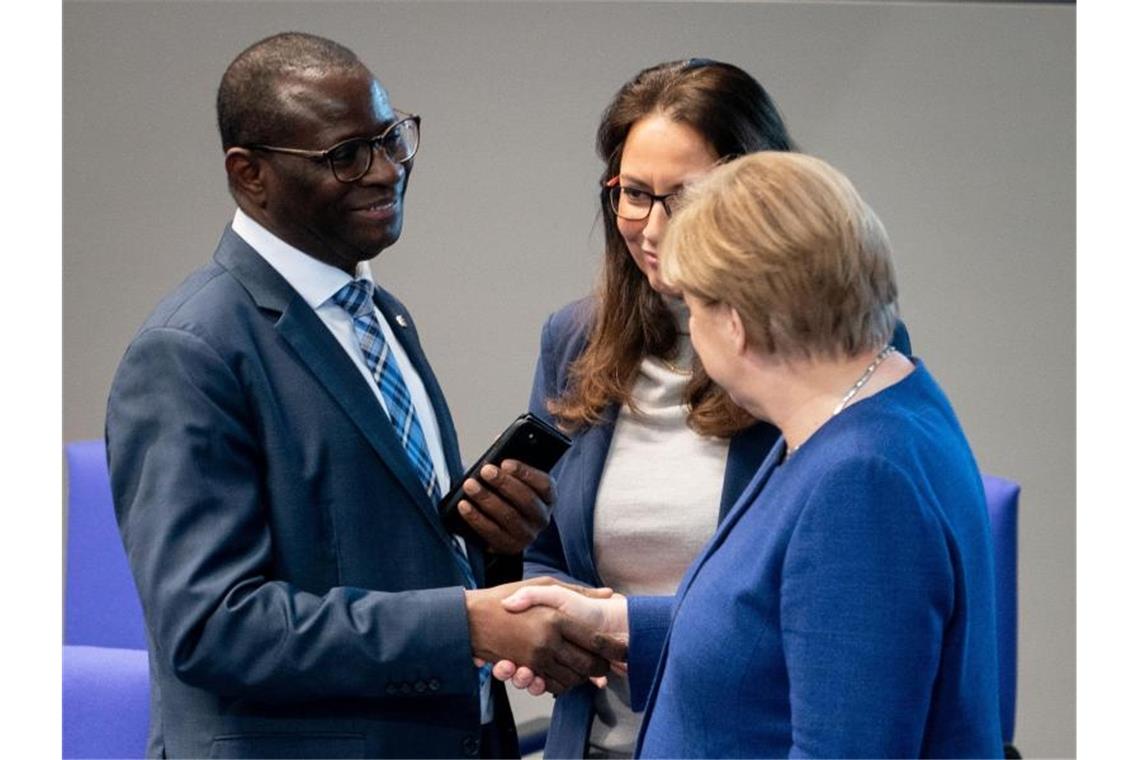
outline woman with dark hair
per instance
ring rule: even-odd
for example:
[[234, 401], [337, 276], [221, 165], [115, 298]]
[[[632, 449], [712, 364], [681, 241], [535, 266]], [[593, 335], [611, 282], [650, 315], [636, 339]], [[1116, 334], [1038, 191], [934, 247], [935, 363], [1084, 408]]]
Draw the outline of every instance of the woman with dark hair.
[[[603, 271], [595, 294], [555, 312], [545, 324], [529, 409], [569, 432], [575, 443], [554, 472], [559, 496], [551, 524], [526, 553], [526, 576], [550, 575], [582, 585], [610, 587], [621, 594], [672, 594], [689, 565], [778, 439], [776, 428], [755, 419], [712, 382], [694, 354], [688, 333], [689, 313], [679, 295], [661, 280], [657, 248], [681, 191], [719, 163], [739, 155], [764, 150], [787, 151], [794, 147], [774, 104], [758, 81], [736, 66], [706, 59], [690, 59], [650, 66], [624, 85], [605, 110], [597, 134], [596, 150], [604, 163], [600, 199], [605, 238]], [[620, 757], [632, 755], [640, 725], [624, 678], [612, 675], [604, 688], [584, 685], [561, 695], [556, 702], [546, 746], [546, 757]], [[520, 667], [516, 682], [540, 694], [544, 684]], [[904, 352], [910, 349], [903, 329], [894, 340]], [[499, 664], [498, 675], [511, 671], [510, 664]]]

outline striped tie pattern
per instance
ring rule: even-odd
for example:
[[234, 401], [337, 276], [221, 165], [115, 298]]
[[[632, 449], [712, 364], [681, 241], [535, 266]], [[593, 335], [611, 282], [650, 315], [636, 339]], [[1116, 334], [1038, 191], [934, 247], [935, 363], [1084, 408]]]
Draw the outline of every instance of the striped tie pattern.
[[372, 300], [372, 281], [363, 279], [352, 281], [335, 293], [332, 299], [352, 316], [354, 331], [367, 364], [380, 390], [389, 417], [417, 475], [433, 503], [439, 500], [441, 492], [422, 428], [414, 409], [409, 391], [400, 370], [382, 333]]
[[[441, 490], [428, 449], [424, 433], [413, 406], [409, 390], [381, 330], [373, 302], [373, 283], [365, 278], [349, 282], [332, 296], [333, 301], [352, 316], [354, 331], [368, 367], [381, 392], [387, 414], [417, 475], [433, 504], [438, 503], [441, 496]], [[474, 590], [477, 586], [472, 566], [454, 534], [451, 538], [453, 552], [467, 588]], [[489, 682], [492, 667], [488, 664], [479, 670], [481, 694], [485, 693], [485, 684]]]

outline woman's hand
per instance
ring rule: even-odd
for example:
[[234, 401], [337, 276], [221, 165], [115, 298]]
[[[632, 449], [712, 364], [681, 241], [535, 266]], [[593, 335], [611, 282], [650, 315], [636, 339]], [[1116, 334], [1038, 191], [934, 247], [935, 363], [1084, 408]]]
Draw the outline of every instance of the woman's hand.
[[[602, 633], [609, 634], [628, 642], [628, 620], [626, 598], [618, 593], [601, 599], [595, 590], [589, 597], [561, 586], [527, 586], [519, 589], [500, 603], [511, 612], [521, 612], [538, 605], [551, 607], [568, 616], [573, 617]], [[502, 681], [510, 680], [516, 688], [525, 689], [533, 695], [538, 696], [546, 691], [545, 681], [526, 665], [520, 666], [510, 660], [499, 660], [492, 669], [495, 677]], [[624, 662], [611, 662], [611, 668], [623, 674], [626, 670]], [[607, 684], [604, 676], [589, 679], [601, 689]]]

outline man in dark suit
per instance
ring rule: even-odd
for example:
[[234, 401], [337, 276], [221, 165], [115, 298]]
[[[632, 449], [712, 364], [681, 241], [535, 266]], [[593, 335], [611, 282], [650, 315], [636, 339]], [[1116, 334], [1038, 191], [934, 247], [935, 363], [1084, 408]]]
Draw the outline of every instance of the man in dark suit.
[[463, 513], [481, 541], [464, 541], [444, 530], [435, 504], [462, 470], [453, 422], [405, 307], [373, 282], [366, 262], [399, 238], [407, 180], [419, 140], [419, 118], [394, 111], [382, 86], [349, 49], [312, 35], [284, 34], [265, 39], [240, 54], [225, 72], [218, 94], [218, 115], [229, 185], [238, 207], [209, 265], [193, 274], [158, 306], [128, 348], [111, 388], [106, 431], [116, 511], [147, 621], [152, 678], [150, 755], [206, 757], [517, 756], [517, 740], [504, 692], [473, 659], [536, 662], [561, 687], [604, 672], [606, 662], [592, 653], [589, 631], [545, 608], [512, 617], [498, 603], [514, 586], [482, 589], [493, 570], [487, 556], [518, 554], [548, 522], [553, 495], [549, 478], [514, 461], [481, 472], [482, 482], [466, 481]]

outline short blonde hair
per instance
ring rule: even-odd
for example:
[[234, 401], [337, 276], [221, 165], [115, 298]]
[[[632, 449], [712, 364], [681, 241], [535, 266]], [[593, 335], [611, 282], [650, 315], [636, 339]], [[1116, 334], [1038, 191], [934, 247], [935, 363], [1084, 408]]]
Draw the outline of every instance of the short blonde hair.
[[797, 153], [767, 151], [750, 154], [714, 170], [686, 193], [684, 205], [671, 219], [662, 245], [661, 272], [666, 283], [705, 300], [729, 304], [740, 314], [750, 344], [766, 355], [837, 358], [883, 347], [890, 340], [898, 318], [897, 287], [886, 232], [877, 217], [844, 175], [820, 159]]

